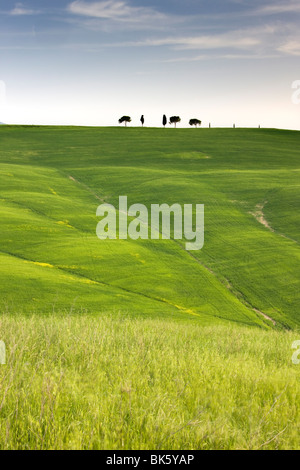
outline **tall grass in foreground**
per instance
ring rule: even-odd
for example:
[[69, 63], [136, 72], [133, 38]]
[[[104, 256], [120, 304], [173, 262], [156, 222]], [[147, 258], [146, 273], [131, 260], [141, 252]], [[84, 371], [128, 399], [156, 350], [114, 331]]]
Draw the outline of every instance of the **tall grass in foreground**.
[[67, 315], [20, 317], [5, 314], [0, 317], [0, 339], [5, 341], [7, 349], [7, 364], [0, 366], [0, 449], [250, 449], [299, 449], [300, 413], [300, 367], [292, 364], [292, 342], [300, 337], [296, 333], [267, 331], [233, 326], [203, 327], [187, 323], [176, 323], [170, 320], [133, 319], [118, 315], [105, 315], [100, 317]]

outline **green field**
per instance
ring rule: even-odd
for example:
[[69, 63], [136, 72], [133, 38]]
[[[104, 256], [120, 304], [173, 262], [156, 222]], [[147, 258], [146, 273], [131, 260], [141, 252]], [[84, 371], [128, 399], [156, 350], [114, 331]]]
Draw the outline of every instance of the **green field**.
[[[300, 132], [265, 129], [196, 129], [96, 128], [0, 126], [0, 209], [1, 213], [0, 268], [0, 337], [7, 345], [8, 365], [0, 367], [0, 412], [1, 428], [0, 447], [5, 448], [229, 448], [299, 448], [299, 367], [291, 363], [291, 341], [299, 339], [300, 311]], [[186, 252], [184, 240], [99, 240], [96, 235], [96, 208], [105, 201], [118, 207], [118, 197], [128, 195], [128, 204], [205, 204], [205, 245], [201, 251]]]
[[150, 450], [169, 449], [264, 449], [299, 449], [300, 411], [300, 366], [293, 365], [291, 343], [300, 336], [292, 332], [267, 331], [237, 325], [204, 327], [194, 323], [192, 329], [188, 324], [166, 319], [143, 319], [117, 314], [97, 316], [84, 315], [18, 316], [6, 314], [0, 320], [1, 330], [5, 332], [9, 350], [7, 366], [0, 366], [1, 399], [0, 404], [0, 449], [146, 449]]
[[[220, 129], [211, 130], [18, 127], [5, 127], [0, 128], [1, 150], [0, 163], [1, 211], [1, 267], [0, 274], [2, 307], [14, 311], [46, 313], [55, 310], [75, 309], [97, 313], [113, 309], [139, 315], [175, 316], [179, 318], [196, 316], [203, 325], [230, 320], [243, 324], [273, 324], [256, 311], [261, 312], [276, 321], [277, 326], [294, 327], [300, 324], [299, 309], [300, 290], [299, 209], [300, 196], [299, 185], [300, 133], [292, 131]], [[118, 195], [127, 195], [129, 204], [140, 203], [148, 206], [153, 203], [205, 203], [205, 247], [199, 252], [186, 252], [183, 243], [171, 241], [112, 240], [100, 241], [96, 236], [96, 208], [104, 201], [118, 206]], [[262, 206], [264, 215], [273, 232], [254, 218]]]

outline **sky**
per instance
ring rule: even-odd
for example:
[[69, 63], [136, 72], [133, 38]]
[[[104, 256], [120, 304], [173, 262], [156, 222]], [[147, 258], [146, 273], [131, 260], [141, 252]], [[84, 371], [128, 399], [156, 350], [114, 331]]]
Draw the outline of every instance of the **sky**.
[[300, 0], [111, 0], [99, 1], [77, 0], [25, 0], [21, 3], [9, 0], [0, 0], [0, 122], [15, 124], [117, 126], [119, 118], [124, 115], [132, 116], [132, 126], [139, 126], [140, 115], [145, 115], [145, 126], [162, 126], [162, 114], [181, 116], [180, 127], [188, 127], [190, 118], [200, 118], [203, 127], [230, 127], [234, 124], [238, 127], [269, 127], [300, 130], [300, 99], [296, 99], [295, 94], [300, 87]]

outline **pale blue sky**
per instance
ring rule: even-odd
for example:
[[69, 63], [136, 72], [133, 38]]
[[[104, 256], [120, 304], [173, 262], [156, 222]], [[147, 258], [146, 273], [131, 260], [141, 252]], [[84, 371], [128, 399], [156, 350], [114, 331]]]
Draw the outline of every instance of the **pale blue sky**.
[[103, 1], [31, 0], [20, 2], [0, 0], [0, 121], [11, 123], [97, 125], [118, 125], [118, 117], [127, 113], [133, 118], [132, 125], [139, 125], [140, 114], [144, 114], [147, 126], [160, 126], [162, 114], [182, 116], [181, 126], [187, 126], [189, 118], [196, 117], [202, 120], [204, 127], [210, 122], [215, 126], [256, 126], [260, 124], [265, 127], [300, 128], [300, 106], [292, 103], [292, 83], [300, 78], [300, 2], [295, 0], [208, 0], [109, 0]]

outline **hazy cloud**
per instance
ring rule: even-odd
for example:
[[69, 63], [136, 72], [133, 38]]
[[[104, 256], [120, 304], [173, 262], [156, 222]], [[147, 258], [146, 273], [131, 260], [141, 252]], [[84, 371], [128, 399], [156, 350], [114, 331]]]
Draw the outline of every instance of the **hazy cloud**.
[[30, 9], [28, 9], [21, 3], [17, 3], [14, 8], [14, 9], [10, 11], [10, 15], [15, 16], [33, 15], [39, 13], [39, 11]]
[[167, 16], [149, 7], [136, 7], [130, 6], [126, 1], [120, 1], [110, 0], [98, 2], [88, 2], [77, 0], [68, 5], [67, 10], [74, 14], [93, 18], [106, 19], [117, 21], [130, 22], [130, 23], [162, 20]]
[[257, 14], [272, 15], [276, 14], [289, 13], [300, 13], [300, 4], [298, 1], [297, 3], [293, 1], [292, 2], [286, 1], [287, 2], [283, 2], [276, 4], [272, 4], [261, 7], [254, 11]]
[[282, 52], [289, 55], [300, 56], [300, 40], [291, 40], [282, 45], [278, 48], [278, 51]]
[[216, 35], [209, 35], [193, 37], [174, 38], [170, 38], [149, 40], [143, 42], [137, 43], [137, 45], [156, 46], [162, 46], [166, 45], [173, 46], [177, 49], [209, 49], [230, 48], [228, 47], [237, 48], [246, 48], [254, 46], [260, 44], [260, 40], [258, 38], [250, 37], [240, 37], [240, 35], [235, 35], [233, 32], [228, 34]]
[[160, 38], [151, 38], [134, 42], [126, 43], [119, 43], [115, 45], [122, 46], [168, 46], [178, 50], [188, 50], [197, 49], [201, 50], [208, 49], [223, 49], [227, 48], [236, 49], [248, 49], [257, 51], [258, 46], [264, 46], [264, 44], [269, 42], [271, 36], [280, 36], [282, 32], [280, 26], [268, 25], [264, 25], [266, 26], [228, 31], [220, 34], [215, 34], [192, 36], [179, 36]]

